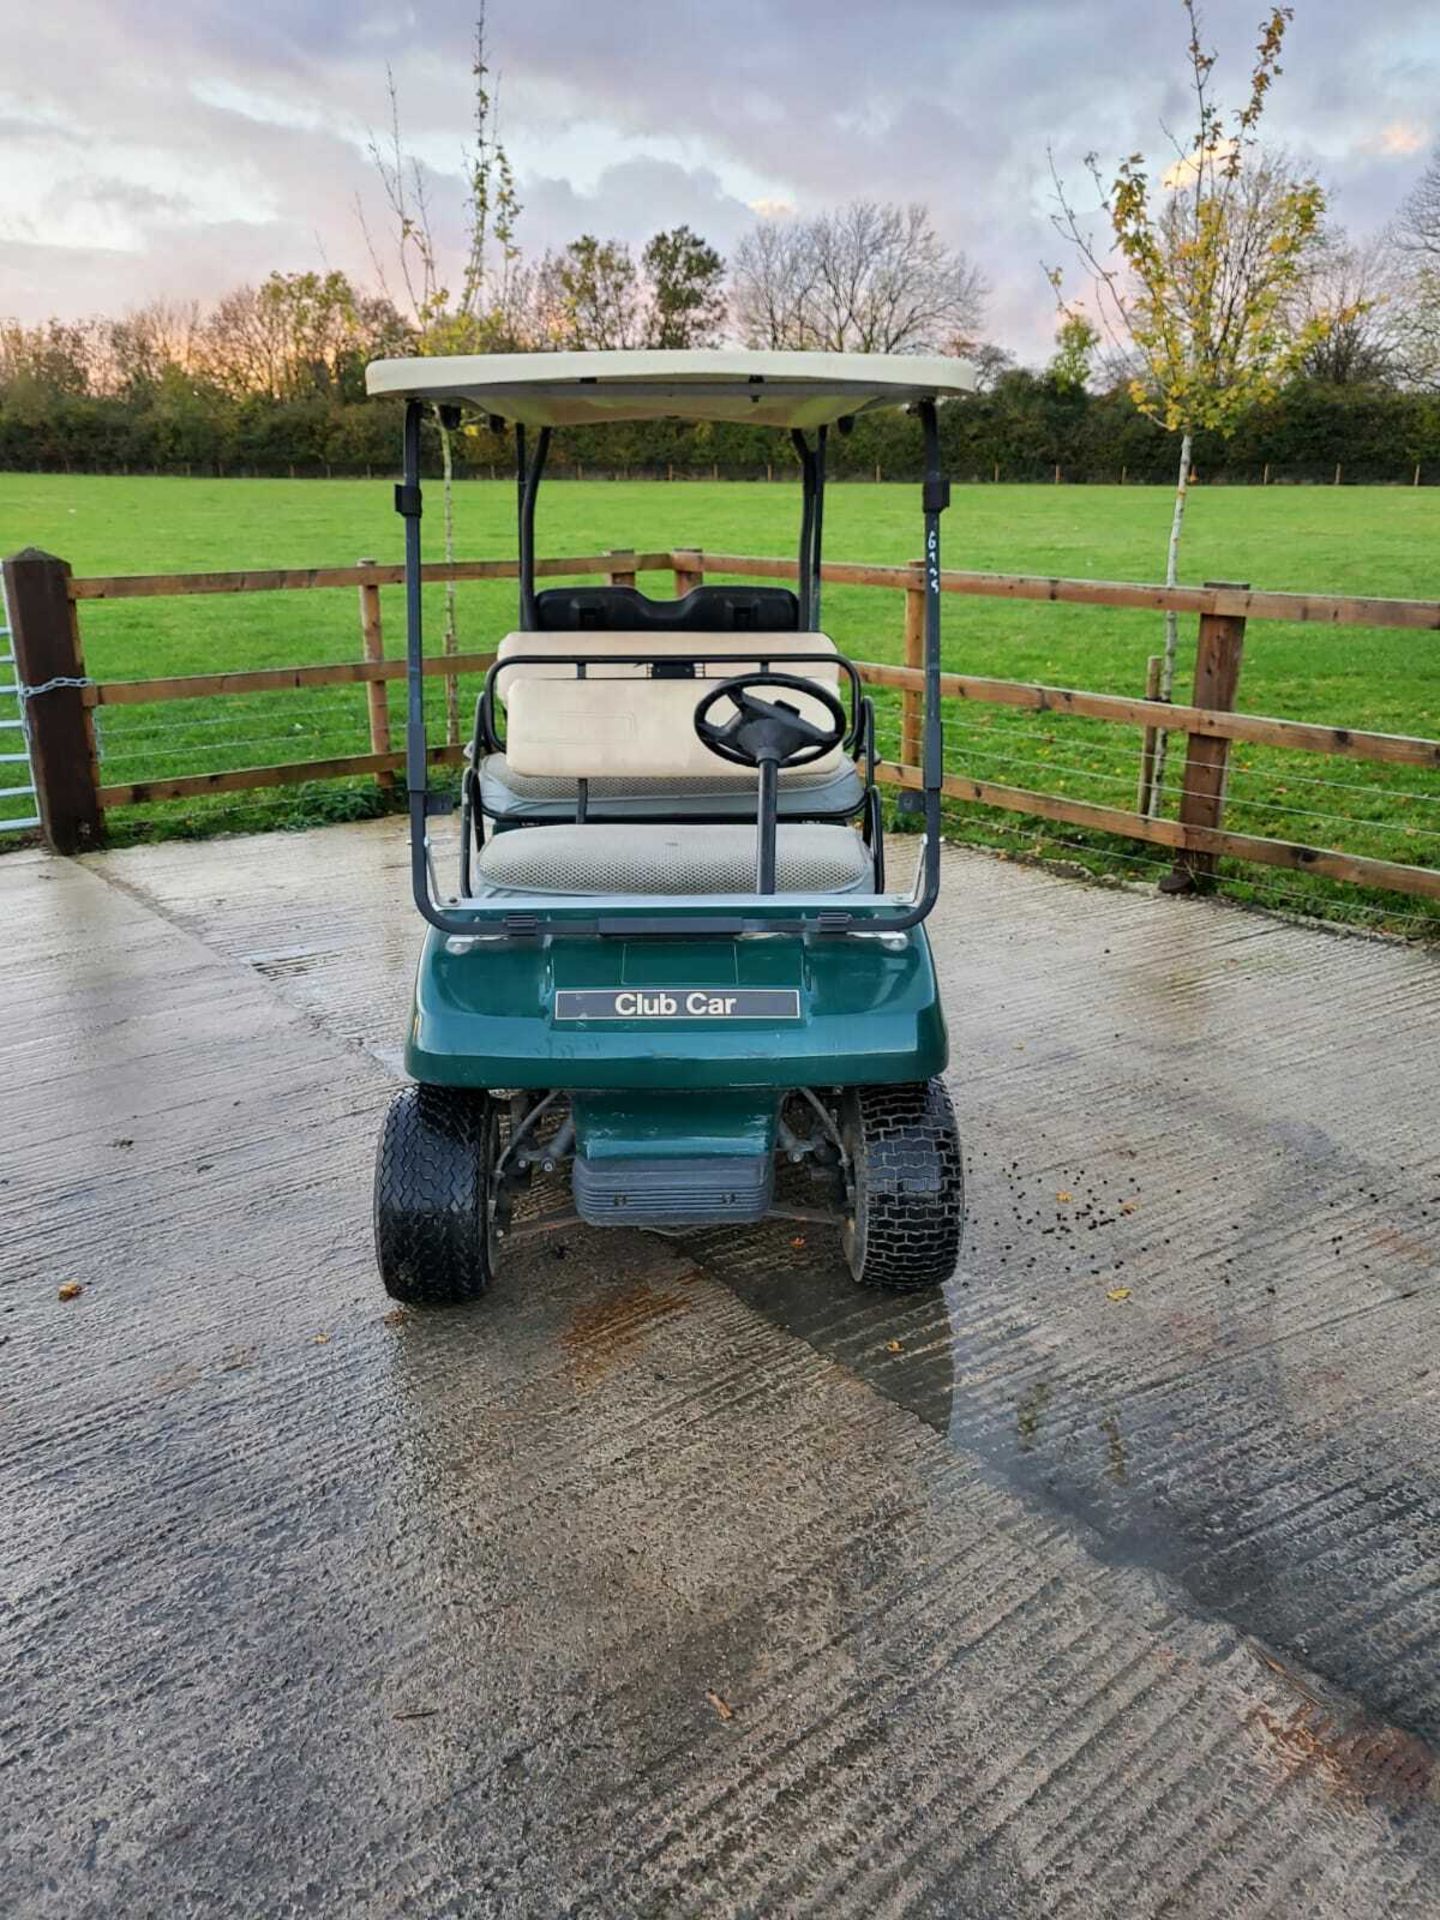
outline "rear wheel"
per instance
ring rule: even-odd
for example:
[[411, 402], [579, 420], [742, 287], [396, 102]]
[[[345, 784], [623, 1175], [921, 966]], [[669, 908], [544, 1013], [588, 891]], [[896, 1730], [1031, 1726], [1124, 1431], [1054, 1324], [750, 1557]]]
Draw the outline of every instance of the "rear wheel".
[[947, 1089], [938, 1078], [925, 1083], [855, 1088], [846, 1101], [843, 1136], [850, 1163], [850, 1195], [841, 1235], [850, 1270], [859, 1284], [899, 1291], [917, 1291], [941, 1286], [951, 1278], [959, 1255], [964, 1216], [963, 1167], [954, 1114]]
[[489, 1286], [495, 1268], [495, 1239], [491, 1192], [498, 1141], [498, 1112], [487, 1093], [412, 1084], [396, 1094], [387, 1110], [378, 1146], [374, 1191], [374, 1226], [378, 1261], [384, 1289], [395, 1299], [413, 1305], [451, 1305], [478, 1298]]

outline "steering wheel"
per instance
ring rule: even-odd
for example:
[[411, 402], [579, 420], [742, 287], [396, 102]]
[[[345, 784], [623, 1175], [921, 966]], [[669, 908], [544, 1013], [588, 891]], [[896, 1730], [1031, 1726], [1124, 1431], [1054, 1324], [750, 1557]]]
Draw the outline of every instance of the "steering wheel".
[[[797, 675], [760, 670], [721, 681], [700, 700], [693, 715], [696, 736], [712, 753], [734, 764], [754, 768], [767, 761], [779, 767], [799, 767], [813, 763], [832, 751], [844, 739], [849, 722], [839, 698], [830, 689]], [[793, 703], [759, 698], [750, 690], [755, 687], [779, 687], [802, 694], [824, 708], [831, 724], [824, 726], [807, 719]], [[723, 698], [732, 701], [736, 712], [723, 724], [709, 719], [711, 709]]]

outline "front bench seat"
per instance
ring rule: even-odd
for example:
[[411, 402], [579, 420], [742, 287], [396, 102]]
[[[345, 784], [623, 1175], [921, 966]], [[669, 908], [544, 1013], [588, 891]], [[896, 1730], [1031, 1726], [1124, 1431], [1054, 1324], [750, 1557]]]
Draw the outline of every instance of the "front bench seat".
[[[631, 895], [754, 894], [758, 837], [754, 827], [644, 824], [604, 825], [588, 823], [527, 828], [495, 836], [478, 853], [478, 876], [487, 892], [580, 895]], [[776, 892], [850, 894], [873, 891], [873, 867], [868, 850], [853, 828], [810, 824], [782, 826], [777, 833]]]

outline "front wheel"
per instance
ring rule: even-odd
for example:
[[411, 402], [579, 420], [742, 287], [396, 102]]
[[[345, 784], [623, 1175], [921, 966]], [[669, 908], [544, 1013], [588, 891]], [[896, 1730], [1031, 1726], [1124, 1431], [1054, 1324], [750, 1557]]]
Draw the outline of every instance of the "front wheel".
[[374, 1190], [374, 1229], [379, 1268], [385, 1290], [392, 1298], [413, 1305], [453, 1305], [476, 1299], [487, 1290], [495, 1269], [495, 1239], [491, 1194], [498, 1139], [497, 1108], [485, 1092], [412, 1084], [395, 1095], [386, 1113], [377, 1150]]
[[941, 1286], [951, 1278], [958, 1260], [964, 1219], [963, 1165], [953, 1109], [945, 1084], [938, 1078], [922, 1083], [852, 1089], [845, 1104], [842, 1133], [850, 1164], [850, 1186], [841, 1240], [852, 1275], [859, 1284], [897, 1291], [918, 1291]]

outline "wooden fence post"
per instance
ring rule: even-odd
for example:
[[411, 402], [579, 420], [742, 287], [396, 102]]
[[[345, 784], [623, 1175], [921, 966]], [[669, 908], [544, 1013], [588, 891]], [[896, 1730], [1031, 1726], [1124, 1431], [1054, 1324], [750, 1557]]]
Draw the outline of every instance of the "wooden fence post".
[[[904, 666], [919, 672], [924, 667], [925, 604], [923, 562], [912, 562], [913, 582], [905, 591], [904, 640]], [[923, 759], [922, 696], [920, 690], [907, 688], [902, 691], [900, 758], [905, 766], [919, 767]]]
[[[384, 658], [380, 592], [378, 585], [367, 581], [358, 587], [363, 657], [368, 662], [381, 662]], [[378, 754], [391, 752], [391, 737], [387, 682], [380, 680], [367, 682], [367, 698], [371, 751]], [[376, 774], [377, 784], [382, 791], [394, 791], [396, 775], [387, 769]], [[356, 563], [362, 567], [375, 566], [374, 559], [363, 558]]]
[[70, 595], [71, 568], [67, 562], [31, 547], [4, 560], [4, 580], [12, 633], [16, 684], [31, 691], [25, 702], [30, 754], [44, 842], [56, 854], [72, 855], [104, 844], [104, 817], [98, 801], [99, 771], [93, 720], [81, 685], [51, 683], [83, 682], [86, 676], [75, 604]]
[[[1192, 698], [1192, 705], [1216, 711], [1233, 711], [1240, 678], [1246, 622], [1244, 617], [1204, 614], [1200, 617]], [[1220, 829], [1223, 819], [1230, 741], [1211, 735], [1191, 733], [1188, 737], [1178, 820], [1182, 826]], [[1204, 891], [1213, 885], [1218, 859], [1214, 853], [1187, 849], [1179, 854], [1169, 875], [1158, 883], [1162, 893]], [[1205, 582], [1207, 588], [1232, 587], [1245, 592], [1249, 583]]]
[[629, 550], [612, 550], [607, 553], [607, 579], [612, 587], [635, 587], [637, 583], [634, 552]]
[[699, 550], [677, 550], [671, 554], [674, 577], [674, 594], [677, 599], [704, 583], [704, 575]]

